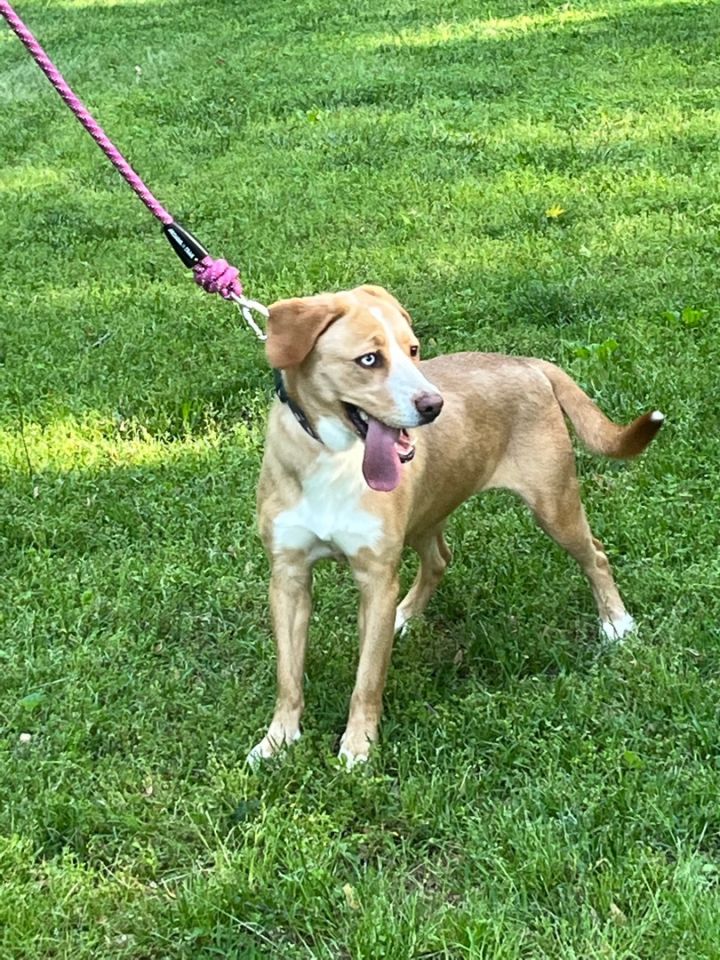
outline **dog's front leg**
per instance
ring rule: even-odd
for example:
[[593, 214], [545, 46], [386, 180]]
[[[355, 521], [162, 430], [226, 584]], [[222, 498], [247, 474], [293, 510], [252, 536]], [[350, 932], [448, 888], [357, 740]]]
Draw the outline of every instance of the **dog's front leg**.
[[296, 550], [291, 553], [275, 555], [272, 559], [272, 570], [269, 590], [271, 613], [277, 648], [277, 697], [274, 715], [266, 735], [251, 751], [247, 758], [250, 765], [272, 756], [285, 745], [296, 741], [300, 736], [300, 721], [304, 705], [303, 686], [304, 662], [309, 620], [311, 612], [311, 564], [307, 555]]
[[341, 742], [339, 755], [349, 766], [367, 760], [371, 743], [376, 740], [382, 709], [382, 697], [393, 645], [395, 612], [399, 589], [397, 564], [375, 562], [353, 563], [353, 571], [360, 590], [359, 624], [360, 642], [360, 654], [355, 686], [352, 696], [347, 726]]

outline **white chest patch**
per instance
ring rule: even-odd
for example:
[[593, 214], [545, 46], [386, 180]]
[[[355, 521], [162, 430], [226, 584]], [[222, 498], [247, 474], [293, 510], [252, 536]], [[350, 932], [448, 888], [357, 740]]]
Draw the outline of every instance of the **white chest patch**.
[[364, 547], [372, 549], [379, 543], [382, 535], [382, 520], [361, 507], [361, 499], [368, 489], [361, 471], [363, 447], [357, 442], [349, 450], [334, 453], [322, 452], [318, 457], [314, 468], [304, 481], [302, 496], [293, 507], [280, 513], [274, 520], [274, 549], [299, 549], [307, 552], [315, 559], [339, 552], [346, 556], [353, 556]]

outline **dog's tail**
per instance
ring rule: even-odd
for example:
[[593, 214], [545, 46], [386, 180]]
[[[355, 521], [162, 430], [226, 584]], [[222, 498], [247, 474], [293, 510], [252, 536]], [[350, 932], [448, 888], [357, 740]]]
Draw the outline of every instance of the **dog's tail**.
[[608, 419], [600, 409], [566, 373], [552, 363], [533, 359], [532, 364], [541, 371], [549, 380], [558, 403], [571, 422], [578, 436], [591, 452], [608, 457], [623, 459], [633, 457], [642, 452], [653, 439], [664, 422], [664, 414], [657, 410], [643, 414], [627, 426], [621, 426]]

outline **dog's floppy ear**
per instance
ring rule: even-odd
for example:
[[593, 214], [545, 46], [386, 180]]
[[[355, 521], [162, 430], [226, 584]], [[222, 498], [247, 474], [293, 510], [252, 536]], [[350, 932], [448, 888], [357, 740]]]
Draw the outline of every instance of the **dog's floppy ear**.
[[318, 337], [341, 315], [342, 310], [334, 295], [324, 294], [305, 298], [294, 298], [278, 301], [270, 306], [267, 328], [266, 355], [271, 366], [277, 369], [283, 369], [298, 365], [309, 355]]

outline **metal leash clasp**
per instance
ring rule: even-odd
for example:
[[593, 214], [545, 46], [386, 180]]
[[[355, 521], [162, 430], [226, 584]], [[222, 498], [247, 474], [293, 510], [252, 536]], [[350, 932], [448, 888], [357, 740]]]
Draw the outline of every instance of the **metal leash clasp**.
[[254, 311], [266, 318], [270, 317], [268, 308], [259, 302], [231, 292], [230, 297], [236, 304], [244, 320], [256, 336], [261, 341], [267, 341], [267, 336], [254, 319], [252, 312]]

